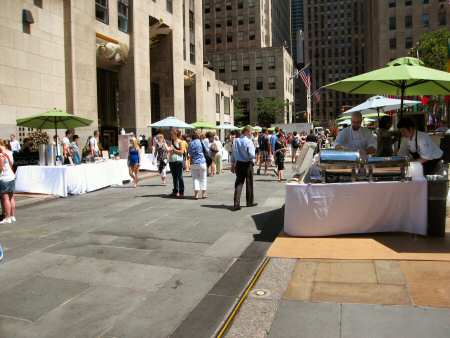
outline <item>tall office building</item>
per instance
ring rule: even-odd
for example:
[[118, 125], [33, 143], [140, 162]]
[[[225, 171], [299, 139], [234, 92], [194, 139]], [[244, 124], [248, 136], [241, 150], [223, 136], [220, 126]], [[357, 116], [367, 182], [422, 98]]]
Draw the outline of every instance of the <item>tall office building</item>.
[[[316, 1], [304, 0], [305, 52], [305, 64], [311, 63], [313, 91], [322, 86], [335, 81], [365, 72], [367, 68], [366, 45], [366, 24], [367, 20], [366, 13], [367, 0], [343, 0], [339, 1], [331, 0]], [[321, 96], [320, 103], [313, 99], [312, 110], [313, 120], [326, 125], [331, 120], [336, 118], [340, 113], [343, 107], [353, 106], [361, 101], [361, 96], [331, 91], [326, 91]]]
[[426, 32], [433, 31], [442, 28], [450, 29], [450, 8], [448, 0], [390, 0], [384, 1], [370, 0], [367, 5], [370, 15], [368, 15], [369, 23], [368, 38], [371, 43], [367, 45], [368, 49], [368, 65], [369, 69], [374, 69], [382, 66], [391, 60], [399, 57], [406, 56], [419, 40], [421, 35]]
[[[304, 54], [304, 19], [303, 0], [292, 0], [291, 7], [291, 13], [292, 49], [292, 53], [295, 67], [300, 70], [305, 65]], [[305, 120], [306, 102], [306, 89], [300, 77], [294, 80], [294, 112], [295, 120], [299, 122]]]
[[82, 128], [76, 133], [84, 136], [92, 134], [93, 129], [99, 129], [104, 146], [116, 142], [118, 133], [121, 128], [138, 133], [147, 133], [149, 124], [167, 116], [174, 115], [189, 122], [204, 120], [214, 123], [221, 122], [233, 122], [232, 87], [215, 79], [215, 73], [203, 66], [203, 43], [202, 2], [197, 0], [133, 0], [3, 0], [0, 17], [0, 137], [6, 137], [14, 131], [24, 138], [26, 131], [16, 128], [16, 119], [56, 107], [93, 120], [93, 124], [88, 128]]
[[292, 120], [293, 85], [290, 76], [293, 70], [292, 59], [288, 51], [290, 38], [290, 20], [286, 20], [290, 12], [289, 2], [282, 0], [203, 0], [204, 8], [204, 45], [205, 61], [209, 62], [218, 74], [219, 79], [232, 85], [234, 89], [234, 96], [239, 99], [243, 110], [250, 122], [257, 123], [257, 99], [265, 97], [277, 98], [284, 101], [287, 105], [284, 115], [279, 117], [279, 122], [287, 122]]

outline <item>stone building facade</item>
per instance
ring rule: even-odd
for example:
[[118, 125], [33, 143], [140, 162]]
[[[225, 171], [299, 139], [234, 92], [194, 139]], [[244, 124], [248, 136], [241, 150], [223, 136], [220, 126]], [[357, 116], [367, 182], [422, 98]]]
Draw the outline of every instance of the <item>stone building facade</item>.
[[233, 122], [233, 108], [225, 119], [222, 109], [217, 118], [215, 106], [205, 108], [205, 104], [216, 97], [215, 92], [208, 88], [221, 88], [221, 100], [233, 98], [232, 87], [220, 82], [203, 66], [203, 43], [202, 0], [192, 0], [3, 0], [0, 15], [0, 51], [3, 56], [0, 60], [0, 138], [16, 131], [15, 119], [56, 107], [94, 121], [90, 127], [77, 130], [80, 135], [90, 135], [94, 129], [99, 129], [103, 138], [112, 144], [121, 128], [141, 134], [149, 132], [148, 125], [168, 116], [175, 116], [188, 122], [200, 120], [216, 123], [227, 119]]
[[372, 14], [367, 17], [369, 18], [368, 41], [368, 70], [379, 68], [391, 60], [399, 57], [406, 56], [410, 52], [411, 48], [415, 47], [423, 33], [437, 30], [443, 28], [450, 29], [450, 7], [448, 1], [444, 0], [390, 0], [384, 1], [370, 0], [367, 5], [367, 11]]
[[292, 122], [292, 114], [293, 92], [291, 76], [293, 70], [291, 57], [288, 51], [290, 42], [286, 37], [290, 37], [290, 20], [280, 21], [284, 13], [288, 7], [287, 17], [289, 18], [290, 6], [286, 7], [286, 1], [278, 8], [279, 0], [227, 0], [221, 1], [203, 0], [204, 8], [204, 51], [205, 59], [217, 73], [219, 79], [233, 86], [235, 95], [242, 105], [243, 110], [250, 122], [257, 123], [256, 105], [259, 98], [268, 97], [279, 99], [287, 103], [285, 114], [279, 117], [279, 122]]

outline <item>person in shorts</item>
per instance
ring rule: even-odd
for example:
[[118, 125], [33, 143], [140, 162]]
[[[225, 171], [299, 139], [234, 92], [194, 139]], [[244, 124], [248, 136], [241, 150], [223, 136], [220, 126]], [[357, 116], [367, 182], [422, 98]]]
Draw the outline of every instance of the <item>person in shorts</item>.
[[299, 149], [301, 145], [301, 141], [300, 137], [297, 132], [298, 131], [294, 131], [292, 135], [291, 143], [292, 151], [292, 163], [296, 163], [298, 155], [297, 154]]
[[263, 128], [261, 133], [258, 138], [259, 152], [259, 167], [257, 171], [257, 175], [260, 175], [262, 165], [264, 164], [264, 175], [267, 175], [267, 171], [269, 164], [270, 166], [271, 159], [271, 155], [270, 157], [271, 151], [270, 136], [268, 130], [265, 128]]
[[14, 193], [15, 191], [15, 174], [13, 168], [13, 160], [8, 151], [6, 147], [6, 143], [2, 140], [0, 140], [0, 196], [2, 209], [4, 218], [0, 222], [0, 224], [12, 223], [16, 221], [15, 214], [15, 209], [16, 205]]

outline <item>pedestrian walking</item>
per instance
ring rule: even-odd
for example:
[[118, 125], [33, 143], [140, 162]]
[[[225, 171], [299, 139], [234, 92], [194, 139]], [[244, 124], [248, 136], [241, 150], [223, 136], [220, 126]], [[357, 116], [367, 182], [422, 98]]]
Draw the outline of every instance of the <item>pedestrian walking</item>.
[[128, 162], [129, 174], [131, 178], [132, 176], [134, 188], [135, 187], [136, 189], [138, 182], [138, 175], [140, 163], [139, 150], [140, 152], [140, 146], [137, 139], [134, 137], [130, 139], [130, 141], [128, 155]]
[[297, 153], [301, 145], [301, 141], [300, 137], [297, 132], [298, 131], [294, 131], [292, 135], [291, 145], [292, 149], [292, 163], [296, 163], [297, 159]]
[[257, 171], [257, 175], [260, 175], [262, 166], [264, 163], [264, 175], [267, 175], [268, 166], [270, 165], [271, 160], [270, 155], [271, 151], [270, 138], [268, 130], [265, 128], [263, 128], [261, 133], [258, 138], [259, 150], [259, 167]]
[[277, 140], [275, 144], [275, 163], [277, 167], [277, 174], [278, 180], [280, 183], [283, 179], [283, 172], [285, 168], [284, 169], [285, 156], [287, 148], [287, 141], [283, 133], [281, 131], [278, 136]]
[[258, 205], [254, 202], [253, 179], [253, 161], [255, 158], [255, 148], [251, 137], [251, 127], [247, 126], [243, 130], [242, 134], [240, 138], [235, 139], [233, 146], [233, 151], [231, 167], [231, 171], [236, 174], [234, 197], [234, 205], [233, 210], [235, 211], [240, 210], [240, 199], [244, 182], [246, 185], [246, 196], [247, 208]]
[[6, 143], [2, 140], [0, 140], [0, 196], [3, 216], [5, 217], [0, 222], [0, 224], [11, 223], [16, 222], [15, 213], [16, 203], [14, 194], [15, 190], [15, 176], [13, 168], [13, 161], [12, 157], [6, 148]]
[[171, 132], [171, 140], [172, 144], [169, 148], [169, 164], [173, 180], [173, 190], [171, 196], [180, 198], [184, 196], [184, 191], [183, 168], [183, 156], [184, 152], [183, 143], [181, 139], [181, 133], [177, 128], [172, 128], [170, 134]]
[[166, 180], [167, 176], [166, 171], [168, 160], [168, 146], [166, 142], [162, 133], [158, 133], [154, 139], [154, 156], [155, 160], [157, 163], [158, 167], [158, 171], [160, 175], [161, 179], [161, 183], [166, 186]]
[[[217, 149], [216, 154], [215, 152], [214, 158], [216, 174], [220, 174], [223, 172], [222, 169], [222, 155], [223, 147], [218, 136], [216, 135], [215, 134], [213, 145], [214, 143], [214, 148]], [[212, 148], [212, 144], [211, 147], [209, 148]]]
[[189, 146], [189, 155], [191, 159], [191, 173], [193, 182], [194, 198], [199, 199], [200, 190], [202, 194], [201, 196], [203, 199], [207, 198], [207, 166], [205, 152], [205, 148], [200, 139], [200, 134], [197, 130], [192, 136], [192, 140]]

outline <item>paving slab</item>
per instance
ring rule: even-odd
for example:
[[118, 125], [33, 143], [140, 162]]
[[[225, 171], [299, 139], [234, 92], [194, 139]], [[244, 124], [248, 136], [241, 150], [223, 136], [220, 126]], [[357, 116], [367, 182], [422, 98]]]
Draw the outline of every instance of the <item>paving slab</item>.
[[354, 283], [376, 283], [377, 281], [375, 267], [372, 261], [364, 262], [356, 262], [337, 261], [333, 262], [319, 262], [314, 280], [318, 282]]
[[396, 261], [374, 261], [375, 266], [377, 279], [378, 283], [383, 284], [397, 284], [402, 285], [406, 284], [406, 280], [404, 275], [402, 271], [401, 272], [400, 262]]
[[212, 245], [204, 252], [204, 256], [219, 257], [225, 257], [236, 258], [240, 257], [242, 253], [249, 245], [254, 239], [252, 234], [239, 232], [227, 232], [222, 236]]
[[372, 338], [422, 338], [426, 337], [439, 338], [448, 338], [450, 330], [450, 310], [397, 306], [389, 306], [358, 304], [344, 304], [342, 307], [342, 338], [359, 338], [363, 337]]
[[92, 288], [75, 299], [55, 309], [22, 331], [23, 337], [68, 338], [97, 338], [114, 324], [128, 309], [133, 308], [145, 299], [146, 295], [144, 292], [123, 288], [118, 288], [101, 286]]
[[51, 267], [41, 272], [44, 276], [84, 282], [95, 285], [104, 285], [116, 287], [124, 287], [136, 289], [141, 289], [149, 291], [155, 291], [176, 274], [179, 270], [177, 269], [124, 262], [78, 257], [69, 257], [57, 266]]
[[317, 302], [353, 303], [376, 304], [385, 304], [402, 305], [411, 304], [408, 292], [407, 287], [403, 285], [394, 285], [362, 283], [335, 283], [317, 282], [314, 283], [311, 295], [311, 300]]
[[282, 300], [270, 331], [269, 338], [276, 338], [340, 338], [340, 304], [324, 303], [314, 303], [286, 300]]
[[168, 337], [184, 319], [189, 312], [194, 308], [222, 275], [218, 273], [185, 270], [177, 274], [160, 289], [156, 292], [148, 293], [145, 300], [134, 309], [115, 323], [114, 326], [105, 333], [105, 337], [125, 337], [129, 338], [146, 337], [158, 338]]
[[36, 276], [26, 280], [19, 284], [3, 291], [0, 295], [0, 315], [9, 316], [34, 321], [53, 309], [83, 292], [89, 288], [89, 284], [85, 283], [45, 277]]

